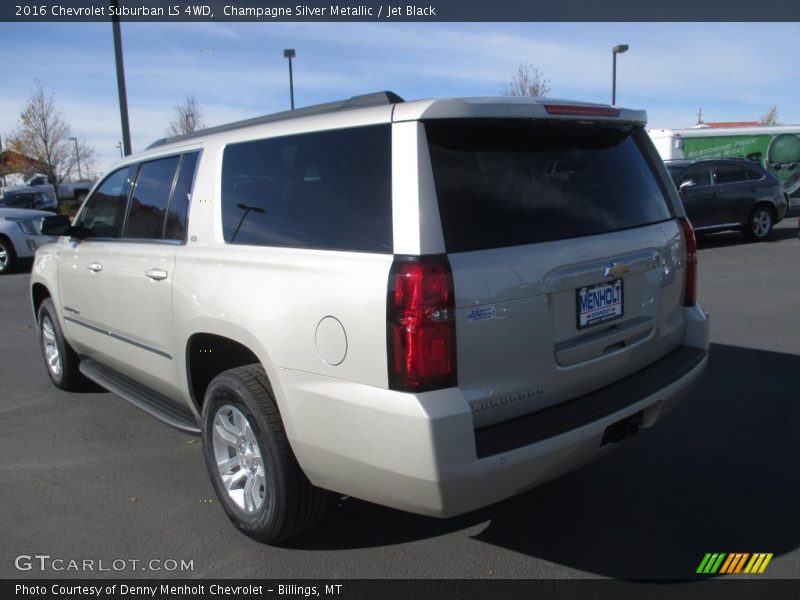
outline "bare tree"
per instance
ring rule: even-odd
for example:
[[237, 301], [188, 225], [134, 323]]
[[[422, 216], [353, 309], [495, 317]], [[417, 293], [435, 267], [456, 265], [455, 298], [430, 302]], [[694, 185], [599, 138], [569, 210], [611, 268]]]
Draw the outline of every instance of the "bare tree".
[[513, 76], [511, 81], [504, 84], [503, 95], [521, 97], [539, 97], [546, 96], [551, 90], [549, 80], [545, 79], [543, 73], [529, 63], [526, 62], [519, 65], [517, 71]]
[[167, 132], [167, 137], [173, 137], [192, 133], [205, 127], [202, 117], [201, 109], [197, 100], [192, 94], [186, 98], [185, 104], [175, 105], [175, 118], [170, 122]]
[[759, 123], [763, 125], [780, 125], [777, 106], [773, 106], [760, 118]]
[[20, 166], [27, 175], [38, 172], [47, 176], [52, 184], [57, 186], [73, 174], [77, 174], [77, 164], [80, 163], [87, 173], [94, 169], [95, 151], [83, 141], [77, 140], [77, 154], [72, 130], [55, 104], [54, 93], [47, 94], [38, 80], [20, 117], [20, 125], [10, 136], [8, 146], [23, 159]]

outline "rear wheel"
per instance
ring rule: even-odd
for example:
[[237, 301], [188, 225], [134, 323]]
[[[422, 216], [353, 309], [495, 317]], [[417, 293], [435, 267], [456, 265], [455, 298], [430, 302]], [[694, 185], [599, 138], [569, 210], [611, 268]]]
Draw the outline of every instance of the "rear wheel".
[[6, 273], [13, 269], [16, 261], [16, 255], [12, 244], [4, 238], [0, 238], [0, 274]]
[[226, 513], [236, 527], [254, 539], [269, 543], [276, 543], [298, 535], [316, 524], [328, 507], [329, 493], [311, 484], [298, 464], [290, 446], [264, 370], [260, 365], [250, 365], [225, 371], [212, 380], [205, 395], [202, 419], [202, 432], [204, 456], [214, 489]]
[[79, 371], [80, 360], [76, 353], [65, 339], [56, 315], [52, 300], [48, 298], [41, 303], [38, 312], [39, 338], [42, 352], [50, 379], [55, 386], [66, 391], [77, 391], [85, 386], [87, 380]]
[[764, 206], [757, 206], [751, 214], [745, 229], [745, 234], [749, 239], [756, 240], [763, 240], [767, 238], [771, 232], [774, 222], [774, 218], [772, 210], [768, 207]]

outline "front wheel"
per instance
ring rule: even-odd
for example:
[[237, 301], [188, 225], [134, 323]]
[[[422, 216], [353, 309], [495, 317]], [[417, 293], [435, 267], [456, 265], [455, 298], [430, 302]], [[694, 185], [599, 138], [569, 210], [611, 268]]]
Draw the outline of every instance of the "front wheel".
[[212, 380], [206, 392], [202, 414], [202, 435], [204, 456], [214, 489], [226, 513], [236, 527], [252, 538], [268, 543], [276, 543], [298, 535], [316, 524], [323, 515], [328, 505], [329, 493], [311, 484], [298, 464], [290, 446], [266, 375], [261, 365], [248, 365], [223, 372]]
[[772, 211], [768, 207], [762, 206], [758, 206], [753, 211], [746, 226], [745, 233], [749, 239], [760, 241], [766, 239], [770, 234], [774, 224], [774, 219]]
[[55, 386], [66, 391], [78, 391], [86, 385], [86, 379], [79, 370], [80, 359], [64, 337], [51, 298], [46, 298], [41, 304], [38, 311], [38, 321], [40, 345], [49, 377]]
[[0, 238], [0, 274], [7, 273], [13, 269], [16, 260], [16, 256], [13, 245], [8, 241], [6, 239]]

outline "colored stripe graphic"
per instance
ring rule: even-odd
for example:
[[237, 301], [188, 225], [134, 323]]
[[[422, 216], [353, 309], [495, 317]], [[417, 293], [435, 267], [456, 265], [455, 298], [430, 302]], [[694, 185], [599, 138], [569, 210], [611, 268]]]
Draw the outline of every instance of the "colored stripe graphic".
[[720, 570], [720, 573], [727, 574], [739, 573], [743, 567], [745, 562], [750, 555], [749, 553], [733, 553], [728, 555], [727, 559]]
[[696, 572], [703, 574], [716, 574], [723, 560], [727, 555], [724, 553], [707, 553], [702, 561]]
[[742, 572], [747, 573], [763, 573], [773, 556], [773, 553], [706, 553], [697, 569], [696, 573], [701, 574], [737, 574]]
[[773, 553], [757, 553], [752, 555], [751, 559], [744, 571], [746, 573], [763, 573], [767, 565], [773, 556]]

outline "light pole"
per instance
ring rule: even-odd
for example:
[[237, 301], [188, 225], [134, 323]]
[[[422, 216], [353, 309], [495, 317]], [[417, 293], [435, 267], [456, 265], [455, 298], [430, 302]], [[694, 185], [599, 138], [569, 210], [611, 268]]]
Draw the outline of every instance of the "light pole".
[[[2, 145], [2, 138], [0, 135], [0, 167], [4, 167], [5, 163], [3, 150]], [[2, 182], [2, 186], [6, 186], [6, 181], [4, 173], [1, 177], [0, 175], [0, 179]]]
[[283, 54], [284, 58], [288, 58], [289, 68], [290, 96], [291, 108], [293, 111], [295, 107], [294, 99], [293, 82], [292, 59], [296, 56], [295, 49], [284, 49]]
[[80, 165], [78, 145], [77, 138], [75, 137], [71, 137], [70, 140], [74, 142], [75, 148], [75, 154], [78, 170], [78, 181], [82, 180], [81, 168]]
[[[115, 10], [112, 20], [112, 29], [114, 44], [117, 80], [122, 132], [122, 139], [121, 146], [126, 156], [131, 154], [131, 143], [127, 99], [121, 38], [120, 21], [118, 14]], [[111, 5], [114, 9], [118, 9], [118, 0], [111, 0]]]
[[621, 54], [627, 51], [630, 47], [626, 44], [616, 45], [612, 50], [612, 97], [611, 104], [614, 105], [616, 104], [616, 60], [617, 54]]

